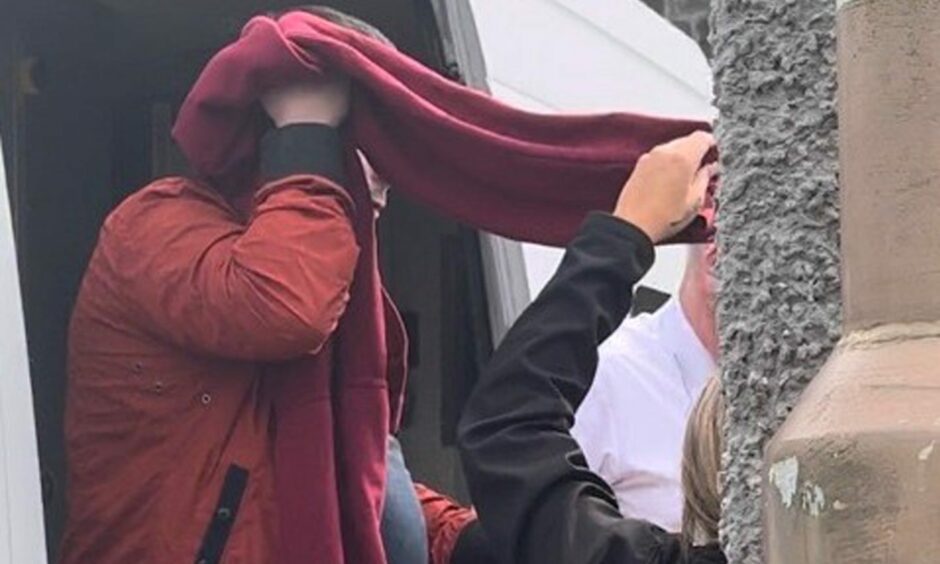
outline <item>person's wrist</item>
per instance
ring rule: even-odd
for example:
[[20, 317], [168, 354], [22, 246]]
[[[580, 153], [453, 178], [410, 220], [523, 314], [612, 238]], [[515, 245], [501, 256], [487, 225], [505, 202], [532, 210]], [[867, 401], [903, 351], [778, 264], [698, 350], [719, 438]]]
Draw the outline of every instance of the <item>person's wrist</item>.
[[337, 118], [331, 118], [323, 116], [301, 115], [287, 115], [274, 120], [274, 125], [279, 129], [295, 125], [322, 125], [336, 128], [341, 120]]
[[660, 243], [664, 235], [662, 227], [658, 221], [646, 214], [629, 211], [618, 211], [613, 214], [623, 221], [631, 224], [645, 233], [650, 240], [655, 244]]

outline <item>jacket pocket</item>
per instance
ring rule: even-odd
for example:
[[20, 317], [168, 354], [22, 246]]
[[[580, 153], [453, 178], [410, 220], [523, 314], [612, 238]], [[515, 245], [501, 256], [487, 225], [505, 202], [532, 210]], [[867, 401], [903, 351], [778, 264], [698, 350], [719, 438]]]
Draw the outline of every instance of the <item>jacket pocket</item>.
[[246, 488], [249, 474], [247, 470], [236, 465], [230, 465], [227, 471], [216, 508], [204, 535], [202, 544], [195, 560], [195, 564], [220, 564]]

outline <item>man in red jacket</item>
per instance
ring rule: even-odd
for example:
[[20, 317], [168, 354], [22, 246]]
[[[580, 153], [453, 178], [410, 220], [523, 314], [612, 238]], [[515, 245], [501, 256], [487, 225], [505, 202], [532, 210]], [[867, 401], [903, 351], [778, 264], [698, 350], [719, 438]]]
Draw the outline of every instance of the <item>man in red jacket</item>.
[[261, 187], [253, 194], [222, 194], [199, 182], [184, 178], [160, 179], [127, 199], [107, 218], [82, 285], [70, 326], [68, 399], [66, 433], [69, 462], [69, 512], [62, 563], [275, 563], [278, 526], [274, 504], [271, 380], [264, 378], [273, 364], [319, 353], [344, 313], [359, 251], [350, 219], [356, 212], [345, 189], [341, 141], [336, 129], [348, 112], [348, 82], [344, 79], [330, 79], [317, 84], [296, 84], [269, 93], [262, 102], [274, 125], [261, 150]]

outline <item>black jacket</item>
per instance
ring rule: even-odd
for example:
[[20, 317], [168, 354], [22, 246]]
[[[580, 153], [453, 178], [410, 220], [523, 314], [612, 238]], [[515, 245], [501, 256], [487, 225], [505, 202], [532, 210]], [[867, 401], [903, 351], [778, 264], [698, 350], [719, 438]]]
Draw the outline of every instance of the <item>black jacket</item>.
[[467, 405], [460, 424], [459, 443], [470, 490], [486, 536], [502, 561], [523, 564], [722, 564], [726, 561], [717, 547], [682, 550], [679, 539], [648, 522], [622, 518], [610, 486], [590, 470], [582, 452], [570, 433], [575, 411], [589, 389], [596, 369], [598, 345], [621, 323], [630, 308], [633, 287], [654, 261], [654, 249], [648, 237], [635, 227], [612, 216], [598, 213], [590, 216], [567, 251], [559, 270], [535, 302], [525, 311], [500, 346]]

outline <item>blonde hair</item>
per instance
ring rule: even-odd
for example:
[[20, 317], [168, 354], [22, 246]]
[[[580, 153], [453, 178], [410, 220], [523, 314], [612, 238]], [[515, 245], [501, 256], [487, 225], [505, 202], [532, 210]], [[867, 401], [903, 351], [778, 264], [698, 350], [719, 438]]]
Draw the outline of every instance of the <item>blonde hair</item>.
[[721, 512], [721, 494], [720, 475], [723, 444], [722, 431], [724, 420], [724, 403], [719, 379], [714, 375], [706, 385], [702, 394], [691, 412], [686, 431], [681, 472], [681, 476], [684, 498], [682, 533], [686, 546], [695, 546], [713, 543], [718, 541]]

